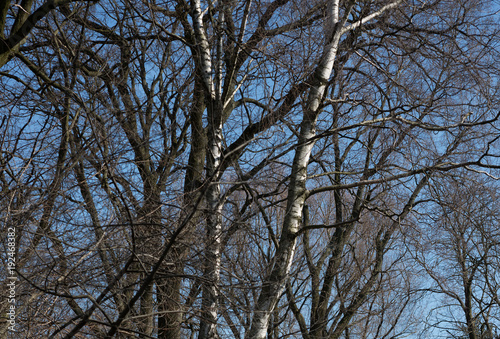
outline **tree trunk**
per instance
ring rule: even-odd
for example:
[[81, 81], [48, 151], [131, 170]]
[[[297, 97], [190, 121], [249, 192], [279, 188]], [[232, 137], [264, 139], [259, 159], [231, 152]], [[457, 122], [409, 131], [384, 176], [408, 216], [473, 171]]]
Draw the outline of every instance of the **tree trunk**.
[[316, 134], [316, 122], [320, 103], [332, 71], [337, 51], [341, 32], [336, 28], [339, 21], [339, 0], [331, 2], [329, 6], [328, 24], [325, 30], [325, 34], [327, 38], [327, 43], [315, 73], [314, 83], [310, 91], [306, 108], [300, 130], [299, 140], [292, 167], [291, 179], [288, 194], [286, 212], [278, 248], [271, 273], [265, 279], [256, 305], [251, 327], [247, 339], [262, 339], [266, 337], [270, 316], [284, 290], [296, 248], [296, 236], [302, 217], [302, 209], [308, 193], [305, 186], [307, 177], [307, 168], [314, 143], [313, 138]]

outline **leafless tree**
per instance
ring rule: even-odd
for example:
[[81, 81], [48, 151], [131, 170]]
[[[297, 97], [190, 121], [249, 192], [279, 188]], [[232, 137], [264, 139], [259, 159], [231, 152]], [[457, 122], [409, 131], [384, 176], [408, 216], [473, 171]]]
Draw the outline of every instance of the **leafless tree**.
[[[42, 315], [32, 312], [19, 319], [20, 330], [28, 337], [33, 329], [50, 337], [194, 337], [279, 338], [290, 336], [309, 338], [368, 338], [397, 336], [414, 330], [400, 322], [419, 296], [404, 237], [416, 216], [427, 211], [425, 198], [443, 175], [458, 169], [492, 175], [498, 168], [498, 79], [497, 23], [490, 1], [313, 1], [291, 0], [257, 1], [147, 1], [110, 0], [92, 4], [81, 2], [61, 4], [36, 24], [21, 46], [9, 50], [9, 63], [3, 66], [0, 80], [9, 93], [2, 97], [2, 106], [12, 111], [1, 128], [6, 131], [2, 149], [2, 179], [7, 192], [21, 192], [23, 200], [1, 199], [6, 221], [19, 223], [19, 274], [30, 292], [24, 297], [33, 305], [53, 305]], [[489, 274], [489, 295], [496, 287], [495, 275]], [[18, 221], [14, 211], [30, 211]]]
[[492, 291], [491, 278], [498, 274], [497, 257], [500, 241], [498, 227], [499, 219], [497, 202], [498, 198], [496, 185], [483, 179], [458, 176], [461, 180], [452, 179], [435, 184], [432, 191], [436, 204], [434, 211], [426, 214], [420, 222], [424, 236], [419, 238], [420, 246], [414, 246], [418, 250], [416, 257], [431, 279], [430, 292], [438, 296], [433, 299], [441, 301], [435, 302], [432, 320], [449, 333], [457, 337], [464, 332], [467, 338], [491, 338], [499, 323], [500, 308], [497, 302], [498, 297]]

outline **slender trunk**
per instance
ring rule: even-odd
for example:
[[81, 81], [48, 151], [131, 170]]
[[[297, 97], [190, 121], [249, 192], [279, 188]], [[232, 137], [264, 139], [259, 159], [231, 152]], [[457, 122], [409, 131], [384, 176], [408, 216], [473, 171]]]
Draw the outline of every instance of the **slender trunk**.
[[[139, 215], [139, 224], [136, 228], [136, 250], [139, 261], [138, 268], [145, 271], [140, 274], [141, 281], [147, 276], [154, 265], [157, 251], [162, 247], [159, 229], [161, 222], [161, 211], [160, 194], [158, 190], [153, 188], [156, 179], [153, 174], [144, 185], [145, 199], [144, 205]], [[139, 331], [145, 335], [152, 336], [155, 327], [154, 300], [154, 284], [150, 284], [140, 298], [140, 306]]]
[[301, 219], [301, 211], [306, 198], [305, 180], [307, 173], [306, 169], [314, 142], [308, 141], [315, 133], [315, 119], [311, 121], [304, 120], [302, 124], [298, 147], [295, 156], [292, 171], [292, 177], [290, 185], [290, 190], [288, 194], [286, 214], [283, 225], [283, 229], [275, 259], [273, 268], [262, 287], [261, 293], [258, 299], [250, 331], [246, 338], [256, 338], [263, 339], [266, 337], [268, 325], [271, 313], [275, 307], [284, 289], [287, 278], [289, 273], [296, 247], [296, 235]]
[[[170, 277], [157, 280], [158, 312], [158, 338], [165, 339], [181, 339], [181, 327], [185, 305], [181, 305], [181, 296], [182, 278], [180, 278], [184, 273], [184, 261], [189, 249], [189, 242], [191, 241], [193, 230], [200, 213], [196, 213], [192, 221], [183, 234], [184, 241], [175, 245], [170, 256], [170, 265], [175, 265], [166, 267], [167, 273]], [[203, 127], [203, 112], [205, 109], [205, 105], [203, 97], [203, 89], [200, 81], [196, 81], [194, 86], [195, 100], [190, 110], [191, 146], [185, 178], [184, 185], [183, 211], [190, 211], [198, 199], [199, 195], [198, 189], [201, 187], [201, 180], [203, 173], [207, 142], [206, 132]]]
[[[158, 338], [167, 339], [174, 339], [181, 338], [181, 329], [182, 317], [180, 291], [182, 279], [176, 276], [157, 281], [158, 311], [159, 311], [158, 320]], [[172, 273], [175, 275], [180, 275], [183, 271], [183, 267], [182, 263], [176, 263], [176, 268]]]
[[[202, 17], [201, 4], [200, 0], [191, 0], [194, 37], [196, 41], [199, 56], [198, 67], [204, 89], [208, 115], [207, 138], [208, 149], [206, 154], [207, 170], [207, 181], [218, 181], [220, 177], [220, 169], [222, 150], [222, 119], [223, 106], [221, 102], [222, 80], [221, 59], [221, 48], [216, 49], [219, 62], [215, 68], [215, 85], [211, 75], [212, 71], [211, 52], [209, 43], [206, 36]], [[216, 326], [218, 313], [218, 288], [220, 277], [220, 263], [222, 220], [221, 214], [222, 210], [222, 203], [220, 199], [220, 184], [214, 183], [209, 186], [205, 195], [207, 207], [206, 215], [207, 243], [205, 250], [204, 275], [202, 290], [202, 308], [200, 326], [199, 339], [210, 339], [217, 338], [217, 330]], [[224, 21], [223, 17], [219, 20]]]
[[[220, 194], [220, 185], [216, 183], [211, 184], [206, 193], [206, 197], [207, 209], [206, 213], [207, 243], [205, 251], [204, 276], [204, 280], [202, 292], [202, 313], [200, 327], [199, 339], [217, 338], [217, 332], [216, 327], [218, 311], [218, 286], [220, 278], [221, 250], [222, 212], [222, 205]], [[219, 181], [220, 174], [219, 169], [222, 152], [222, 111], [218, 103], [213, 103], [209, 109], [208, 142], [209, 145], [207, 155], [207, 180], [212, 180]]]
[[[203, 267], [204, 271], [203, 275], [204, 279], [202, 286], [202, 311], [201, 315], [199, 339], [213, 339], [218, 338], [216, 325], [217, 321], [219, 304], [218, 302], [219, 298], [218, 287], [220, 279], [221, 257], [222, 208], [220, 183], [212, 183], [208, 189], [205, 196], [207, 207], [205, 212], [206, 216], [206, 236], [205, 261]], [[208, 142], [209, 145], [207, 155], [207, 180], [219, 182], [221, 174], [219, 169], [221, 161], [222, 149], [222, 126], [221, 119], [222, 111], [217, 109], [215, 114], [211, 114], [211, 109], [209, 109]]]
[[307, 195], [306, 184], [308, 163], [314, 143], [312, 139], [316, 134], [316, 124], [319, 106], [332, 71], [337, 52], [340, 35], [337, 28], [339, 11], [339, 0], [330, 2], [328, 22], [326, 30], [327, 43], [315, 73], [314, 83], [310, 91], [306, 108], [300, 130], [298, 144], [292, 166], [291, 180], [287, 200], [286, 214], [283, 224], [283, 228], [273, 266], [271, 272], [266, 278], [256, 305], [251, 327], [247, 335], [247, 339], [262, 339], [266, 337], [270, 316], [284, 290], [296, 248], [296, 236], [302, 217], [302, 210]]
[[278, 247], [270, 274], [266, 277], [256, 305], [251, 327], [246, 337], [250, 339], [265, 339], [269, 323], [270, 314], [275, 307], [284, 289], [292, 262], [296, 246], [296, 235], [301, 218], [302, 208], [307, 197], [306, 183], [307, 173], [307, 167], [314, 143], [312, 139], [316, 133], [316, 122], [319, 111], [319, 107], [332, 72], [337, 55], [341, 35], [380, 15], [387, 10], [398, 5], [401, 1], [395, 1], [349, 26], [344, 27], [350, 15], [351, 10], [355, 3], [354, 1], [347, 2], [342, 21], [339, 17], [340, 9], [340, 0], [333, 0], [328, 3], [325, 31], [325, 44], [323, 52], [315, 71], [313, 80], [300, 129], [298, 144], [292, 166], [292, 170], [287, 200], [286, 214]]
[[475, 339], [477, 338], [476, 333], [476, 328], [474, 323], [474, 319], [472, 307], [472, 291], [471, 284], [472, 278], [470, 278], [465, 281], [464, 291], [465, 295], [465, 314], [467, 326], [468, 338], [471, 339]]

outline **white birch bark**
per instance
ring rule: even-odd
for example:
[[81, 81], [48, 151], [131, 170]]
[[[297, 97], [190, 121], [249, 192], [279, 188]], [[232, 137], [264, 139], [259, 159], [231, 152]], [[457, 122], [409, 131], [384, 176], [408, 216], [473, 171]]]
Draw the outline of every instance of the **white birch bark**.
[[209, 94], [211, 99], [214, 99], [214, 87], [212, 79], [212, 67], [210, 47], [206, 34], [203, 27], [203, 17], [201, 9], [201, 5], [200, 0], [192, 0], [193, 14], [193, 29], [195, 37], [196, 43], [198, 47], [200, 55], [199, 56], [199, 64], [201, 68], [202, 80], [206, 90]]
[[[266, 339], [270, 316], [285, 288], [296, 248], [296, 237], [301, 220], [303, 206], [307, 197], [306, 183], [307, 173], [307, 167], [314, 144], [312, 140], [316, 133], [316, 121], [319, 113], [318, 109], [328, 81], [331, 76], [341, 36], [349, 30], [341, 29], [350, 13], [347, 9], [342, 22], [339, 17], [339, 0], [329, 1], [327, 21], [325, 27], [325, 36], [326, 40], [323, 52], [315, 71], [314, 82], [310, 90], [302, 122], [296, 151], [292, 166], [292, 170], [287, 202], [286, 213], [283, 223], [282, 232], [271, 272], [264, 281], [255, 309], [250, 330], [246, 335], [246, 339]], [[395, 6], [401, 1], [396, 1], [376, 12], [376, 15], [371, 15], [370, 20], [381, 14], [386, 10]]]
[[[202, 14], [200, 0], [193, 0], [193, 26], [196, 42], [198, 46], [202, 79], [205, 89], [207, 104], [208, 121], [207, 130], [208, 141], [207, 164], [207, 180], [218, 182], [220, 174], [219, 168], [222, 154], [222, 110], [221, 99], [222, 83], [221, 47], [217, 45], [217, 57], [219, 61], [216, 65], [215, 85], [212, 75], [212, 66], [210, 46], [203, 27]], [[207, 206], [206, 215], [206, 226], [207, 230], [204, 267], [202, 294], [202, 304], [199, 339], [217, 339], [218, 295], [218, 287], [220, 279], [222, 218], [221, 214], [223, 205], [220, 196], [220, 185], [215, 183], [208, 187], [205, 197]], [[222, 42], [218, 41], [218, 45]]]
[[339, 35], [335, 31], [338, 21], [339, 0], [335, 0], [330, 3], [328, 23], [325, 29], [326, 37], [332, 37], [326, 45], [322, 56], [316, 71], [316, 84], [311, 88], [301, 127], [297, 148], [292, 167], [291, 180], [287, 200], [286, 212], [279, 244], [272, 270], [262, 286], [262, 290], [257, 303], [250, 330], [247, 336], [248, 339], [266, 339], [268, 325], [270, 316], [280, 296], [283, 292], [290, 269], [296, 248], [296, 237], [301, 219], [303, 205], [306, 198], [306, 190], [305, 186], [307, 175], [307, 167], [314, 143], [311, 139], [315, 136], [316, 128], [317, 110], [326, 86], [326, 82], [331, 74], [338, 47]]
[[[220, 278], [221, 253], [222, 209], [223, 204], [220, 200], [220, 184], [212, 184], [207, 191], [206, 196], [207, 209], [206, 214], [207, 232], [204, 269], [204, 281], [202, 292], [202, 316], [200, 326], [199, 339], [214, 339], [218, 337], [216, 328], [218, 313], [218, 300], [219, 296], [218, 289]], [[208, 163], [207, 176], [212, 178], [217, 181], [219, 174], [218, 168], [220, 164], [221, 157], [222, 137], [222, 127], [220, 123], [216, 125], [209, 124], [208, 128], [211, 129], [208, 134], [209, 140], [209, 147], [207, 157]]]

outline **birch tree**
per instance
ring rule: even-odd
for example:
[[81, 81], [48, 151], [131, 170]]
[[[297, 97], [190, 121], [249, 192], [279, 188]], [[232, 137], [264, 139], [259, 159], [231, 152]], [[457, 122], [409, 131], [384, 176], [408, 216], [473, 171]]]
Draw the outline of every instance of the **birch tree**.
[[303, 115], [297, 147], [293, 161], [289, 190], [287, 200], [286, 214], [276, 255], [270, 275], [265, 278], [262, 291], [257, 303], [254, 316], [248, 338], [265, 338], [270, 315], [285, 287], [285, 283], [288, 276], [296, 247], [296, 239], [302, 217], [302, 211], [306, 196], [306, 190], [307, 168], [314, 143], [313, 139], [316, 134], [316, 123], [320, 112], [319, 107], [336, 59], [340, 41], [342, 35], [360, 25], [371, 17], [375, 17], [392, 8], [397, 6], [398, 2], [390, 3], [368, 17], [362, 18], [349, 26], [345, 27], [354, 3], [349, 3], [341, 18], [340, 11], [340, 1], [333, 1], [328, 3], [325, 28], [325, 44], [324, 49], [314, 73]]

